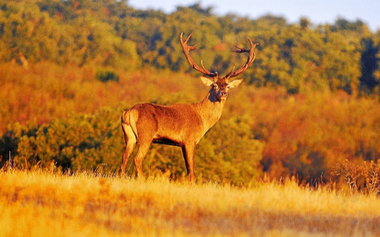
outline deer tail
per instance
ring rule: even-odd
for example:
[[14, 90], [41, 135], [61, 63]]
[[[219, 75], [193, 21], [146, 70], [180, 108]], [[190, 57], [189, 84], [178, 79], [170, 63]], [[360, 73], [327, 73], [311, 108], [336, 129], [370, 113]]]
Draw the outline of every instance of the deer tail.
[[124, 111], [121, 117], [121, 124], [123, 124], [130, 125], [129, 118], [130, 117], [129, 114], [129, 110], [125, 111]]
[[137, 138], [137, 132], [136, 123], [138, 116], [138, 111], [137, 111], [133, 109], [129, 109], [131, 110], [124, 111], [121, 117], [121, 123], [122, 125], [126, 125], [130, 127]]

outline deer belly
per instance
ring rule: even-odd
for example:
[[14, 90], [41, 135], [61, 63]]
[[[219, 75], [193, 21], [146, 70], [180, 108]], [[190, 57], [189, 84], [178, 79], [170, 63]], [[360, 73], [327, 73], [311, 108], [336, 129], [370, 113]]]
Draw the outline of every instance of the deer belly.
[[153, 143], [160, 144], [175, 146], [181, 146], [181, 143], [177, 141], [171, 140], [173, 139], [163, 138], [155, 138], [154, 140], [153, 138]]
[[183, 132], [181, 127], [176, 121], [174, 122], [167, 123], [171, 125], [161, 126], [159, 125], [155, 135], [154, 135], [153, 139], [153, 143], [164, 144], [168, 145], [181, 146], [183, 143]]

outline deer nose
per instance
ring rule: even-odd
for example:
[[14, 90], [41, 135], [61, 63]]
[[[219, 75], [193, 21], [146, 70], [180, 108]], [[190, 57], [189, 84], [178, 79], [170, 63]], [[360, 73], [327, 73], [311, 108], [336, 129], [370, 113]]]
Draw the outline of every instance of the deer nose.
[[227, 92], [225, 91], [220, 91], [220, 96], [227, 96]]

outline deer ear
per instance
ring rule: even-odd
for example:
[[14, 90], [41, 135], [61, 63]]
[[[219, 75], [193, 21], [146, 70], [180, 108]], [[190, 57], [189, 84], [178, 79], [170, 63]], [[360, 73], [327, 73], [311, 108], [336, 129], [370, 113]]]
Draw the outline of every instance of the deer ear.
[[238, 79], [234, 80], [228, 83], [228, 85], [230, 88], [234, 88], [240, 85], [240, 83], [244, 80], [242, 79]]
[[208, 86], [211, 86], [214, 82], [214, 80], [208, 77], [201, 76], [201, 79], [204, 84]]

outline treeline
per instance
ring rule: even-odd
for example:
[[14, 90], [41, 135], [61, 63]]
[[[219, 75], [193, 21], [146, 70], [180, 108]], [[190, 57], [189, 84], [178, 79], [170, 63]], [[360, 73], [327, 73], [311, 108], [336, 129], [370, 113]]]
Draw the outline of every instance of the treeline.
[[144, 11], [133, 9], [126, 1], [86, 0], [42, 0], [20, 1], [13, 0], [0, 2], [0, 61], [5, 62], [14, 60], [26, 67], [31, 63], [50, 61], [61, 65], [70, 64], [78, 65], [95, 64], [106, 67], [135, 70], [150, 64], [159, 69], [169, 68], [174, 71], [190, 70], [183, 56], [178, 40], [179, 34], [195, 32], [191, 43], [198, 44], [199, 50], [192, 56], [197, 60], [204, 59], [206, 67], [217, 71], [226, 72], [242, 60], [238, 55], [232, 55], [230, 51], [234, 44], [247, 45], [246, 36], [260, 43], [255, 67], [248, 70], [247, 76], [250, 83], [257, 86], [280, 85], [286, 88], [289, 93], [303, 92], [305, 87], [310, 84], [319, 89], [342, 90], [355, 95], [361, 93], [378, 95], [380, 75], [379, 61], [380, 39], [380, 31], [373, 33], [369, 30], [366, 24], [359, 20], [352, 22], [342, 19], [337, 19], [334, 25], [314, 25], [306, 18], [301, 18], [298, 24], [289, 24], [284, 18], [269, 15], [256, 19], [251, 19], [235, 15], [215, 16], [211, 7], [204, 9], [198, 4], [187, 7], [178, 7], [176, 11], [170, 14], [152, 10]]
[[[201, 101], [208, 91], [197, 77], [199, 73], [193, 72], [183, 55], [178, 39], [181, 32], [195, 32], [190, 44], [197, 44], [199, 49], [191, 54], [198, 63], [203, 58], [206, 67], [225, 74], [234, 66], [240, 66], [246, 57], [230, 52], [235, 44], [248, 47], [246, 36], [259, 43], [256, 61], [243, 75], [244, 85], [232, 91], [221, 119], [200, 142], [195, 154], [195, 172], [199, 179], [247, 186], [265, 173], [273, 177], [297, 176], [301, 179], [325, 181], [336, 179], [333, 171], [339, 164], [380, 159], [380, 135], [379, 70], [380, 32], [372, 33], [363, 22], [338, 19], [334, 25], [314, 25], [305, 17], [297, 24], [289, 24], [282, 17], [268, 16], [252, 19], [231, 15], [219, 17], [213, 15], [212, 8], [203, 9], [197, 4], [187, 7], [180, 7], [173, 14], [165, 14], [159, 11], [140, 11], [132, 8], [124, 1], [53, 1], [33, 0], [29, 1], [0, 1], [0, 102], [0, 167], [31, 169], [35, 167], [60, 169], [73, 171], [86, 170], [117, 172], [120, 166], [124, 143], [119, 123], [121, 112], [136, 103], [151, 102], [162, 104]], [[145, 159], [143, 168], [147, 175], [163, 174], [180, 180], [186, 173], [181, 151], [177, 148], [154, 145]], [[130, 158], [128, 174], [132, 174], [134, 168]]]

